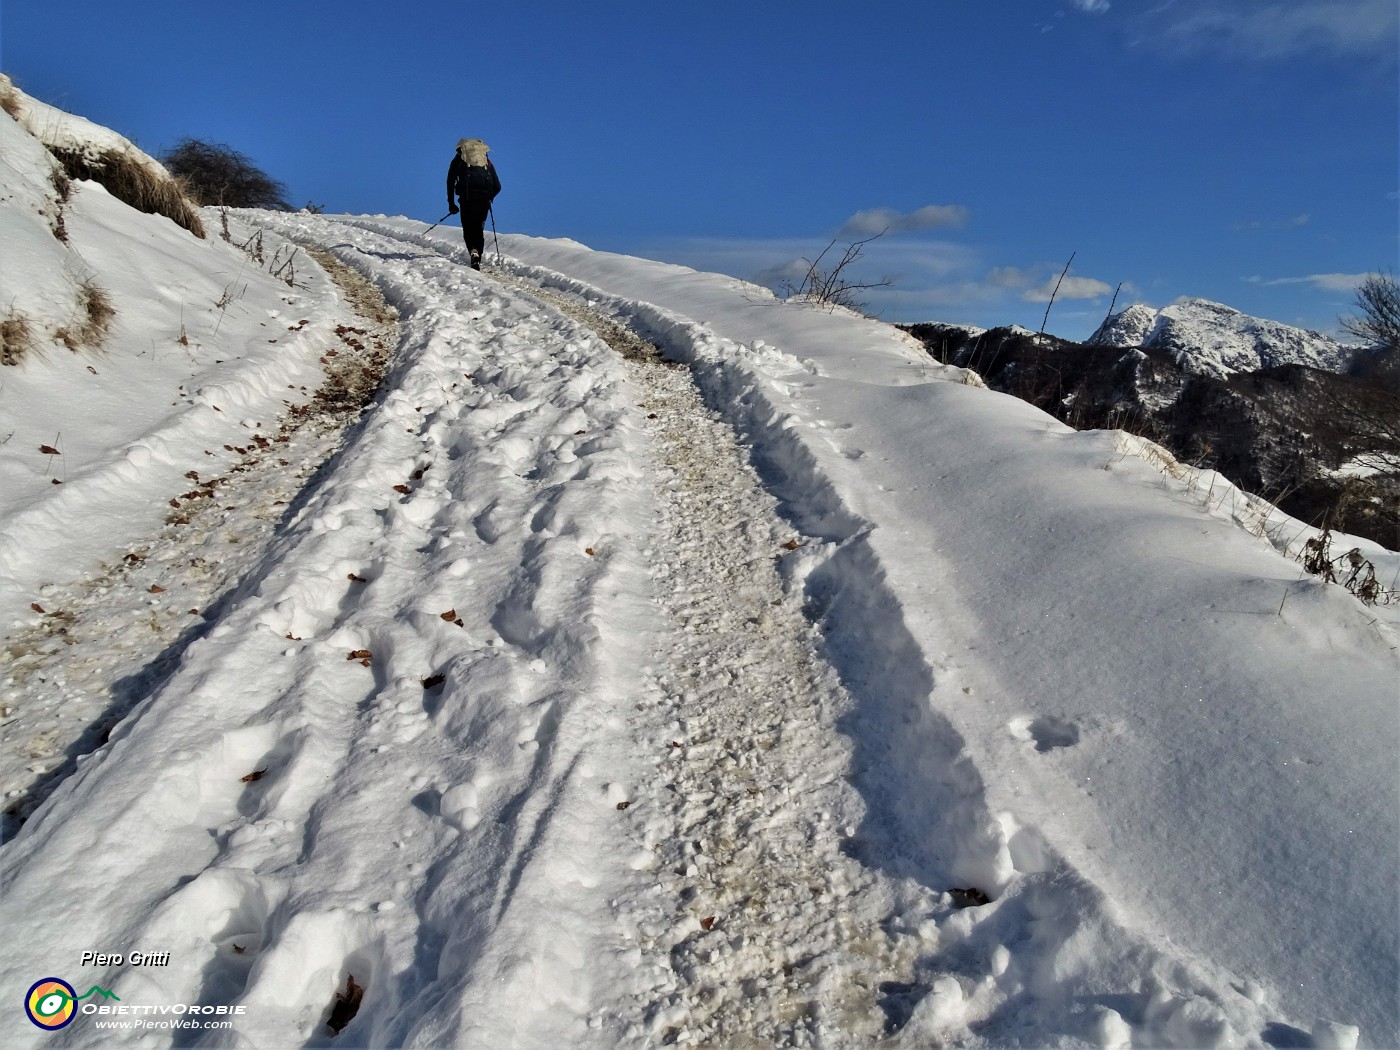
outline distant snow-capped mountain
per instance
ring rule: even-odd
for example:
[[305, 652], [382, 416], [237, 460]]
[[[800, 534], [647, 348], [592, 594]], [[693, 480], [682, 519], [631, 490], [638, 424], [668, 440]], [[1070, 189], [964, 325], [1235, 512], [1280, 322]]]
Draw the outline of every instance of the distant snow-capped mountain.
[[1137, 304], [1109, 317], [1087, 341], [1094, 345], [1157, 348], [1169, 352], [1185, 370], [1220, 377], [1288, 364], [1299, 364], [1330, 371], [1345, 371], [1357, 351], [1323, 334], [1251, 316], [1221, 304], [1199, 298], [1183, 297], [1159, 310]]

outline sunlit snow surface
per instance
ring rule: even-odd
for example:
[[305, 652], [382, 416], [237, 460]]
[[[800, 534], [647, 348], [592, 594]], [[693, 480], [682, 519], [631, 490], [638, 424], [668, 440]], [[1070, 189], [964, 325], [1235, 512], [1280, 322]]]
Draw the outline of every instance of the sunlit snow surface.
[[[1397, 614], [1302, 575], [1293, 554], [1310, 533], [1210, 475], [1195, 475], [1124, 434], [1080, 433], [931, 361], [889, 325], [786, 302], [732, 279], [524, 236], [505, 236], [484, 274], [467, 268], [458, 232], [404, 219], [242, 213], [236, 228], [321, 246], [376, 284], [399, 312], [399, 345], [380, 395], [198, 629], [170, 639], [169, 672], [0, 851], [0, 986], [15, 1004], [40, 977], [111, 988], [127, 1006], [244, 1006], [231, 1031], [114, 1033], [81, 1014], [62, 1036], [74, 1045], [429, 1046], [866, 1045], [887, 1032], [902, 1045], [1308, 1045], [1397, 1044]], [[311, 386], [348, 308], [318, 268], [287, 289], [217, 237], [201, 243], [82, 184], [71, 203], [72, 242], [113, 293], [122, 323], [100, 355], [82, 359], [60, 345], [1, 373], [0, 613], [8, 640], [54, 614], [32, 609], [159, 533], [172, 496]], [[4, 230], [29, 222], [43, 169], [6, 167]], [[8, 292], [69, 263], [34, 234], [33, 270], [4, 266]], [[349, 975], [365, 990], [358, 1012], [338, 1038], [324, 1024]], [[80, 965], [82, 952], [169, 951], [168, 966]], [[11, 677], [3, 686], [8, 734], [42, 692]], [[54, 1041], [14, 1010], [0, 1025], [14, 1047]], [[1389, 587], [1400, 558], [1362, 543]], [[152, 628], [135, 620], [109, 626], [112, 648]], [[221, 318], [212, 304], [235, 278], [248, 290]], [[62, 468], [37, 449], [62, 432]], [[182, 304], [198, 345], [177, 345]]]

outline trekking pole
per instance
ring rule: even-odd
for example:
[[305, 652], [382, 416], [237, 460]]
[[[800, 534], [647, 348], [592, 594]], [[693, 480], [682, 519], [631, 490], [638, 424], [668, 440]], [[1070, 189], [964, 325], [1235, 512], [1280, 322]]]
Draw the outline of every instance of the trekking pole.
[[431, 226], [424, 232], [430, 232], [453, 214], [453, 212], [449, 212]]
[[497, 263], [498, 267], [502, 265], [502, 257], [498, 237], [494, 220], [494, 212], [493, 205], [488, 205], [488, 214], [490, 217], [493, 239], [497, 254]]

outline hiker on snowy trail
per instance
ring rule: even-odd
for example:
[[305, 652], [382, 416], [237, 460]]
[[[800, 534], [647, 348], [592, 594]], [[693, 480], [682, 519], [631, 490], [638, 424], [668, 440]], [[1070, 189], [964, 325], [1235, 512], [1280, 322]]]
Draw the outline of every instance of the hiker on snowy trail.
[[480, 269], [484, 245], [484, 226], [494, 198], [501, 191], [501, 183], [488, 156], [489, 148], [481, 139], [465, 138], [460, 140], [448, 170], [446, 187], [450, 214], [456, 214], [460, 211], [464, 240], [470, 254], [471, 264], [474, 269]]

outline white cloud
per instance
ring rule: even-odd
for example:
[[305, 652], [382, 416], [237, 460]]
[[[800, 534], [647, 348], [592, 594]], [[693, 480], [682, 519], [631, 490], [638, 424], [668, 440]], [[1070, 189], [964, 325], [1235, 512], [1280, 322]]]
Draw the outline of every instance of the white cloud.
[[1245, 278], [1246, 282], [1265, 287], [1272, 287], [1294, 285], [1309, 285], [1321, 291], [1353, 293], [1370, 274], [1365, 273], [1355, 274], [1329, 273], [1303, 276], [1266, 279], [1258, 275]]
[[810, 269], [810, 262], [804, 259], [793, 259], [784, 263], [767, 267], [755, 273], [749, 278], [752, 282], [774, 290], [800, 286]]
[[1188, 53], [1221, 53], [1253, 59], [1276, 59], [1299, 54], [1363, 55], [1394, 54], [1395, 40], [1400, 24], [1400, 6], [1393, 0], [1277, 0], [1267, 2], [1222, 4], [1217, 0], [1191, 0], [1155, 10], [1162, 17], [1147, 30], [1161, 44], [1172, 50]]
[[1232, 224], [1232, 229], [1238, 232], [1269, 231], [1282, 231], [1300, 228], [1308, 224], [1311, 218], [1310, 213], [1301, 213], [1284, 219], [1266, 220], [1256, 220], [1240, 221]]
[[[868, 244], [849, 276], [856, 281], [876, 281], [888, 275], [894, 282], [890, 287], [872, 288], [860, 296], [876, 314], [892, 321], [953, 320], [989, 326], [1014, 323], [1036, 328], [1064, 263], [1038, 263], [1024, 267], [1006, 266], [990, 268], [978, 248], [932, 237], [886, 238]], [[827, 241], [804, 238], [761, 239], [675, 237], [606, 245], [609, 250], [686, 265], [704, 271], [727, 274], [772, 290], [800, 282], [812, 260], [826, 247]], [[1103, 306], [1114, 288], [1103, 282], [1068, 274], [1056, 299], [1056, 316], [1074, 338], [1087, 336], [1102, 318], [1093, 316], [1078, 332], [1073, 322], [1078, 315], [1063, 306], [1073, 300], [1099, 300]], [[1139, 293], [1131, 284], [1124, 284], [1118, 307]]]
[[[1096, 279], [1074, 276], [1065, 276], [1061, 282], [1058, 277], [1051, 278], [1039, 287], [1028, 289], [1022, 293], [1021, 299], [1030, 302], [1051, 302], [1052, 295], [1056, 300], [1065, 299], [1093, 299], [1110, 294], [1113, 290], [1113, 286]], [[1058, 291], [1055, 290], [1059, 281]]]
[[987, 287], [1005, 290], [1023, 290], [1032, 286], [1039, 278], [1035, 273], [1012, 266], [993, 268], [987, 275], [983, 282]]
[[892, 234], [944, 228], [956, 228], [967, 224], [968, 210], [960, 205], [927, 205], [909, 213], [902, 213], [890, 208], [876, 208], [859, 211], [846, 220], [836, 234], [839, 239], [857, 239], [874, 236], [886, 231]]
[[1073, 0], [1073, 6], [1077, 9], [1084, 12], [1094, 14], [1102, 14], [1109, 10], [1111, 5], [1109, 0]]
[[[986, 293], [999, 296], [1009, 292], [1020, 292], [1019, 299], [1028, 302], [1049, 302], [1053, 293], [1057, 301], [1067, 299], [1094, 299], [1111, 293], [1114, 287], [1097, 279], [1068, 275], [1061, 280], [1058, 272], [1050, 272], [1044, 267], [1024, 269], [1013, 266], [1004, 266], [991, 269], [979, 284]], [[1136, 294], [1136, 288], [1126, 283], [1127, 294]], [[1059, 281], [1059, 291], [1054, 292]]]
[[[810, 264], [827, 247], [827, 242], [804, 238], [741, 239], [735, 238], [672, 237], [608, 245], [609, 250], [686, 265], [702, 271], [724, 273], [771, 288], [800, 281]], [[859, 261], [852, 268], [858, 278], [877, 278], [890, 274], [900, 286], [920, 286], [964, 274], [977, 266], [976, 255], [970, 248], [943, 240], [919, 239], [898, 240], [886, 238], [866, 246]], [[823, 264], [839, 261], [842, 245], [838, 243], [828, 254]]]

